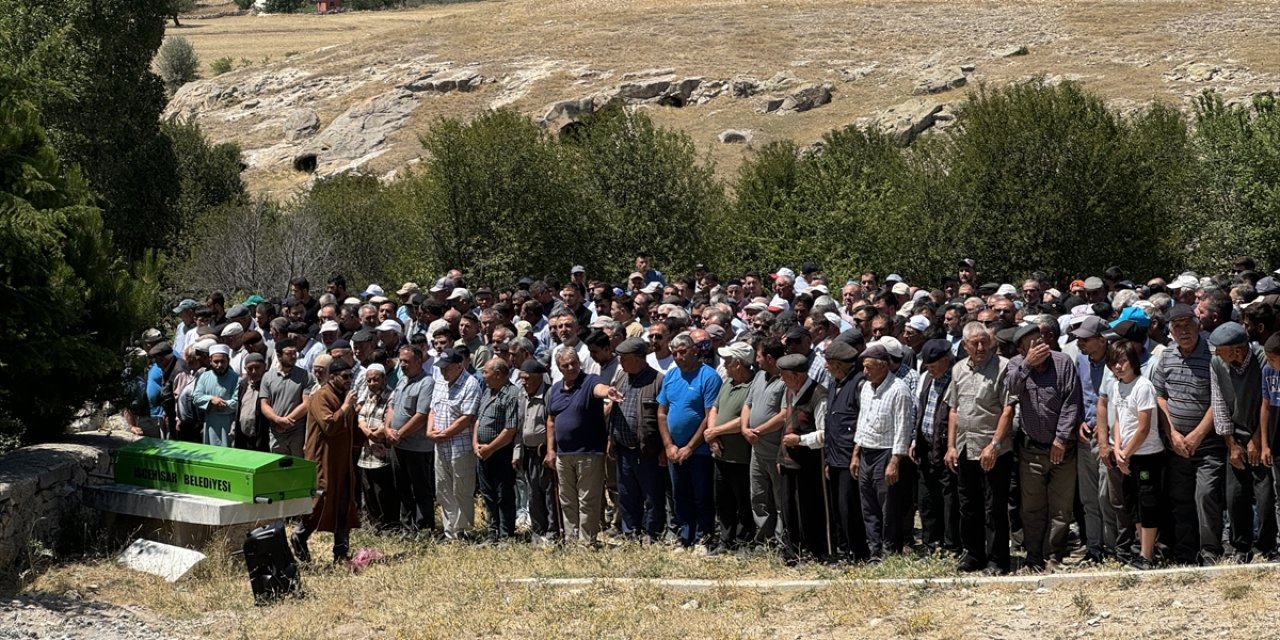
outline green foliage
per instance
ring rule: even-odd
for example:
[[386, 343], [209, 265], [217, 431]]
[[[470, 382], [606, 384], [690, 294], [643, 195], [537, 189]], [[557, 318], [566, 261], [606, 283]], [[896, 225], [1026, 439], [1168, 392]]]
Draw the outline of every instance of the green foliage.
[[255, 4], [257, 0], [234, 0], [234, 4], [241, 10], [246, 11], [252, 8]]
[[214, 60], [211, 64], [211, 70], [215, 76], [230, 72], [233, 67], [233, 62], [231, 58], [225, 56]]
[[683, 133], [656, 127], [646, 114], [625, 109], [620, 102], [614, 102], [584, 119], [576, 133], [560, 139], [577, 158], [575, 164], [583, 173], [584, 198], [597, 202], [604, 237], [611, 238], [599, 255], [592, 255], [600, 262], [586, 265], [590, 271], [623, 281], [636, 251], [646, 251], [660, 258], [669, 270], [690, 271], [695, 263], [705, 261], [706, 249], [715, 239], [713, 224], [716, 212], [724, 206], [724, 194], [709, 163], [699, 163], [692, 141]]
[[[316, 221], [322, 234], [333, 241], [334, 260], [332, 270], [340, 271], [352, 282], [381, 282], [387, 285], [403, 281], [412, 274], [405, 272], [419, 262], [419, 250], [414, 231], [404, 218], [403, 209], [391, 202], [392, 191], [384, 188], [374, 175], [350, 173], [319, 181], [299, 204], [305, 216]], [[312, 273], [319, 279], [329, 273]]]
[[151, 320], [159, 293], [155, 280], [132, 273], [119, 261], [99, 209], [91, 205], [89, 190], [75, 168], [64, 168], [39, 121], [37, 106], [26, 83], [0, 64], [0, 306], [6, 310], [0, 317], [0, 366], [0, 413], [29, 427], [23, 435], [30, 441], [56, 436], [83, 402], [112, 397], [119, 391], [120, 351], [137, 328]]
[[264, 6], [264, 10], [269, 13], [292, 13], [300, 11], [305, 3], [304, 0], [266, 0]]
[[167, 10], [167, 14], [173, 21], [175, 27], [181, 27], [179, 20], [180, 14], [194, 11], [197, 7], [196, 0], [169, 0]]
[[[193, 122], [170, 121], [162, 124], [162, 131], [172, 151], [179, 180], [179, 191], [172, 205], [173, 215], [178, 216], [180, 228], [192, 228], [198, 216], [206, 210], [224, 205], [245, 204], [248, 200], [247, 192], [241, 179], [240, 148], [232, 143], [211, 144], [204, 136], [198, 125]], [[192, 237], [188, 234], [180, 243], [176, 243], [170, 247], [181, 254]]]
[[180, 36], [174, 36], [165, 40], [159, 50], [156, 60], [156, 71], [165, 85], [167, 91], [171, 94], [183, 85], [198, 78], [200, 62], [190, 42]]
[[163, 84], [151, 70], [152, 59], [163, 38], [167, 0], [49, 0], [36, 3], [19, 0], [0, 0], [0, 60], [25, 77], [43, 79], [44, 83], [34, 88], [42, 121], [57, 152], [66, 162], [78, 165], [86, 176], [117, 246], [132, 260], [142, 255], [146, 248], [166, 248], [181, 232], [168, 206], [178, 187], [172, 154], [159, 130], [159, 117], [166, 101]]
[[1276, 226], [1280, 217], [1280, 109], [1275, 95], [1269, 92], [1256, 96], [1251, 104], [1225, 105], [1219, 94], [1207, 92], [1195, 101], [1195, 147], [1200, 156], [1195, 203], [1183, 224], [1191, 251], [1191, 263], [1196, 268], [1213, 271], [1222, 270], [1236, 255], [1251, 255], [1263, 265], [1280, 265], [1280, 235]]

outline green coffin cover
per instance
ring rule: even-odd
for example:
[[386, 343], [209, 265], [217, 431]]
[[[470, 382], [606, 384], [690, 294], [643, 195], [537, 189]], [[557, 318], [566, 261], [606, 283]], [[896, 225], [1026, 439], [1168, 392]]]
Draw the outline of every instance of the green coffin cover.
[[290, 456], [153, 438], [142, 438], [116, 451], [114, 465], [114, 477], [118, 483], [249, 503], [260, 501], [278, 501], [312, 496], [315, 488], [316, 466], [314, 462]]

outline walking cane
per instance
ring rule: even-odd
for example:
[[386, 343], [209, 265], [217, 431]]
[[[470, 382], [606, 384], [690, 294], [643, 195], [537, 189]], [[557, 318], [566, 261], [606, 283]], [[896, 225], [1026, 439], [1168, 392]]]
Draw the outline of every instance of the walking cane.
[[822, 467], [821, 472], [822, 480], [824, 513], [826, 522], [826, 536], [828, 553], [834, 555], [835, 551], [832, 540], [831, 527], [832, 527], [830, 511], [828, 482], [827, 478], [828, 470], [825, 460], [821, 461]]
[[553, 508], [560, 533], [561, 542], [567, 543], [567, 538], [566, 525], [563, 519], [559, 495], [559, 490], [558, 473], [554, 466], [548, 469], [551, 475], [552, 482], [553, 502]]

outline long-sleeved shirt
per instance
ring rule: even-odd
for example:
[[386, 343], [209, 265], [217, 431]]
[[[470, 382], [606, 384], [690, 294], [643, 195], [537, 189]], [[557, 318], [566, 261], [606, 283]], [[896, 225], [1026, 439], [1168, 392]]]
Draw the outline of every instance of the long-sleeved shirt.
[[1107, 371], [1105, 361], [1093, 362], [1087, 355], [1081, 354], [1076, 359], [1077, 372], [1080, 382], [1082, 401], [1081, 421], [1093, 430], [1097, 425], [1096, 416], [1098, 395], [1104, 376]]
[[1057, 352], [1051, 352], [1047, 361], [1039, 369], [1029, 366], [1022, 355], [1011, 358], [1006, 375], [1006, 384], [1010, 393], [1018, 395], [1022, 430], [1032, 440], [1043, 445], [1050, 445], [1056, 440], [1068, 445], [1075, 442], [1076, 433], [1080, 420], [1080, 408], [1082, 396], [1078, 371], [1068, 356]]
[[[229, 368], [219, 377], [212, 368], [205, 370], [196, 381], [193, 391], [193, 400], [197, 407], [205, 411], [205, 426], [225, 433], [231, 426], [238, 414], [238, 394], [239, 376]], [[210, 406], [210, 402], [213, 397], [218, 397], [226, 401], [226, 407], [215, 409]]]
[[855, 443], [863, 449], [891, 449], [894, 455], [907, 455], [913, 433], [913, 412], [914, 400], [904, 380], [894, 375], [887, 375], [878, 387], [869, 381], [863, 385], [860, 394], [860, 407]]
[[1246, 444], [1259, 427], [1260, 409], [1262, 398], [1262, 366], [1265, 361], [1261, 348], [1253, 343], [1242, 367], [1232, 366], [1216, 355], [1211, 360], [1211, 402], [1215, 432], [1219, 436], [1233, 435], [1238, 444]]

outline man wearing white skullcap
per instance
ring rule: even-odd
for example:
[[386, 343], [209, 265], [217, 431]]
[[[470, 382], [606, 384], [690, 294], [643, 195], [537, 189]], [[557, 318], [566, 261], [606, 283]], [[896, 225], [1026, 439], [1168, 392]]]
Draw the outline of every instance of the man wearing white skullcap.
[[194, 404], [205, 414], [203, 434], [203, 443], [218, 446], [231, 446], [231, 427], [238, 412], [238, 392], [239, 376], [230, 367], [231, 350], [227, 345], [215, 344], [209, 347], [210, 367], [197, 379], [193, 393]]

